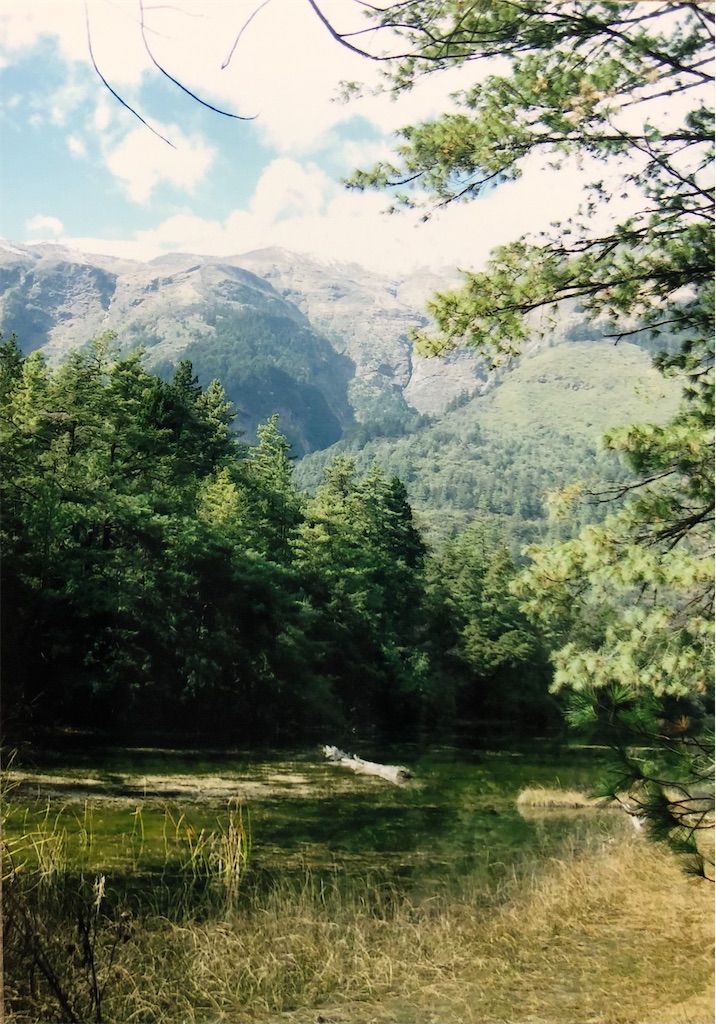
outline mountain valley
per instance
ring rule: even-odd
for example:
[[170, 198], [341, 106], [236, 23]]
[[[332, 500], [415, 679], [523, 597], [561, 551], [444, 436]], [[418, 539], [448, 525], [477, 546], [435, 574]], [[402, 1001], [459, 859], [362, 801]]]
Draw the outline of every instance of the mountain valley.
[[412, 350], [411, 331], [428, 323], [424, 307], [435, 290], [452, 286], [452, 276], [427, 271], [390, 279], [353, 264], [327, 263], [279, 249], [262, 249], [226, 259], [173, 253], [145, 263], [78, 253], [53, 244], [27, 245], [4, 242], [0, 248], [0, 327], [6, 337], [14, 332], [24, 353], [40, 349], [53, 365], [107, 331], [114, 332], [120, 353], [143, 348], [146, 368], [168, 379], [182, 360], [190, 360], [202, 385], [217, 377], [237, 411], [236, 425], [252, 444], [258, 425], [276, 413], [297, 458], [296, 477], [299, 485], [314, 489], [332, 456], [349, 452], [362, 468], [374, 460], [405, 482], [411, 501], [431, 533], [448, 533], [481, 512], [502, 517], [519, 542], [534, 537], [544, 516], [543, 493], [583, 477], [594, 485], [620, 477], [615, 459], [599, 450], [604, 431], [637, 419], [664, 421], [675, 412], [680, 388], [653, 370], [648, 353], [633, 343], [603, 340], [598, 325], [588, 325], [576, 310], [563, 311], [555, 334], [542, 338], [537, 326], [521, 360], [494, 372], [473, 352], [459, 350], [441, 358], [423, 359]]

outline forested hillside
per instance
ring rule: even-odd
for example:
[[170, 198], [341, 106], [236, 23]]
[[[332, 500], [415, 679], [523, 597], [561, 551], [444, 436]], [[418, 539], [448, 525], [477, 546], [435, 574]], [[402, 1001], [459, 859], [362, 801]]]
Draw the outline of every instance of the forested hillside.
[[3, 538], [3, 709], [6, 732], [22, 736], [39, 727], [67, 725], [145, 733], [183, 731], [249, 742], [292, 742], [310, 736], [353, 734], [401, 738], [452, 724], [458, 715], [510, 716], [513, 728], [540, 726], [549, 716], [546, 652], [507, 590], [515, 568], [498, 532], [479, 524], [435, 558], [417, 530], [402, 482], [374, 465], [359, 475], [349, 457], [333, 459], [313, 497], [303, 495], [292, 480], [289, 445], [273, 417], [259, 427], [257, 442], [250, 448], [232, 432], [233, 410], [217, 380], [202, 389], [189, 362], [182, 362], [169, 382], [147, 372], [139, 354], [116, 358], [109, 336], [50, 370], [39, 351], [24, 357], [13, 338], [1, 345]]
[[516, 557], [524, 544], [538, 537], [568, 535], [600, 513], [596, 506], [586, 504], [576, 510], [568, 522], [549, 523], [545, 495], [581, 481], [595, 492], [628, 477], [628, 471], [613, 452], [606, 451], [601, 440], [607, 430], [637, 418], [661, 424], [676, 412], [679, 399], [679, 384], [660, 375], [643, 349], [627, 342], [584, 341], [560, 344], [541, 350], [502, 373], [488, 392], [455, 399], [442, 417], [416, 426], [399, 437], [368, 439], [360, 431], [328, 450], [307, 456], [297, 465], [296, 482], [309, 489], [316, 487], [326, 464], [339, 452], [350, 452], [361, 469], [374, 461], [404, 481], [411, 503], [431, 536], [440, 538], [462, 528], [476, 516], [497, 517]]
[[409, 333], [427, 321], [422, 307], [431, 288], [447, 279], [434, 274], [395, 278], [379, 275], [353, 264], [327, 264], [275, 248], [224, 258], [172, 253], [144, 263], [82, 253], [53, 244], [30, 246], [0, 241], [0, 328], [6, 337], [14, 332], [24, 353], [41, 350], [53, 365], [107, 331], [113, 331], [121, 353], [144, 348], [147, 368], [168, 379], [181, 359], [191, 359], [202, 385], [219, 376], [236, 409], [239, 426], [253, 436], [259, 423], [274, 413], [281, 414], [282, 426], [297, 455], [327, 447], [359, 425], [373, 436], [399, 432], [424, 413], [441, 413], [452, 397], [479, 389], [486, 377], [483, 360], [471, 354], [440, 361], [422, 359], [414, 353]]
[[[603, 340], [607, 326], [600, 320], [590, 322], [576, 303], [562, 302], [554, 331], [544, 336], [536, 318], [522, 358], [496, 372], [474, 353], [459, 351], [437, 359], [419, 357], [412, 344], [411, 331], [429, 323], [422, 308], [431, 290], [451, 278], [428, 272], [392, 279], [353, 264], [325, 263], [276, 248], [223, 259], [177, 254], [142, 263], [71, 252], [58, 245], [0, 246], [0, 329], [15, 334], [23, 352], [42, 351], [53, 366], [111, 328], [121, 354], [144, 349], [143, 366], [168, 382], [181, 360], [189, 360], [203, 388], [218, 378], [235, 411], [234, 429], [244, 430], [246, 444], [254, 444], [257, 426], [276, 413], [296, 459], [296, 484], [314, 491], [335, 454], [350, 453], [364, 471], [374, 462], [405, 483], [410, 501], [431, 536], [446, 537], [480, 514], [500, 517], [515, 557], [527, 541], [546, 535], [545, 493], [583, 479], [596, 488], [624, 477], [618, 459], [601, 451], [601, 436], [607, 429], [640, 419], [664, 423], [677, 407], [678, 384], [655, 373], [645, 349], [667, 345], [670, 338], [642, 332], [616, 345]], [[583, 508], [571, 527], [591, 514]]]
[[[580, 481], [597, 490], [628, 476], [617, 456], [602, 449], [603, 431], [638, 418], [663, 423], [677, 410], [678, 385], [655, 371], [645, 350], [625, 341], [616, 346], [571, 308], [563, 310], [562, 332], [545, 340], [536, 333], [522, 360], [491, 374], [474, 356], [422, 361], [411, 352], [408, 331], [420, 319], [385, 282], [354, 267], [326, 267], [274, 250], [247, 255], [244, 267], [170, 256], [147, 266], [100, 260], [88, 266], [50, 252], [5, 251], [4, 320], [14, 313], [27, 334], [2, 347], [4, 720], [18, 735], [49, 725], [239, 735], [247, 742], [293, 742], [301, 737], [355, 735], [403, 738], [465, 720], [509, 720], [511, 730], [539, 728], [554, 716], [547, 648], [509, 593], [526, 542], [566, 537], [602, 512], [587, 502], [560, 520], [548, 520], [544, 494]], [[110, 320], [123, 327], [92, 342], [77, 333]]]

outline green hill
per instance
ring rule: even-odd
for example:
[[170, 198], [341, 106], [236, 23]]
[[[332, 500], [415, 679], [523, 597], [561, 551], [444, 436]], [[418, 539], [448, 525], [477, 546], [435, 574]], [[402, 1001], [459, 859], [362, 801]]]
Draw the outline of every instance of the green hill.
[[325, 467], [338, 451], [352, 453], [360, 470], [373, 461], [405, 482], [411, 502], [429, 533], [444, 536], [481, 513], [501, 518], [515, 547], [543, 535], [547, 527], [543, 495], [581, 479], [592, 489], [625, 478], [625, 472], [612, 453], [604, 451], [601, 440], [607, 429], [637, 421], [665, 422], [677, 409], [680, 391], [677, 381], [666, 380], [652, 367], [649, 355], [635, 345], [604, 342], [562, 343], [525, 358], [506, 372], [486, 394], [456, 399], [440, 419], [427, 422], [399, 438], [365, 440], [360, 433], [304, 458], [295, 469], [299, 486], [315, 488]]
[[591, 341], [583, 343], [563, 343], [523, 360], [504, 377], [501, 385], [494, 390], [476, 410], [481, 428], [501, 437], [531, 434], [546, 426], [566, 435], [578, 434], [585, 439], [599, 440], [605, 431], [615, 426], [641, 420], [665, 420], [675, 411], [679, 389], [652, 367], [650, 358], [641, 347], [625, 342]]

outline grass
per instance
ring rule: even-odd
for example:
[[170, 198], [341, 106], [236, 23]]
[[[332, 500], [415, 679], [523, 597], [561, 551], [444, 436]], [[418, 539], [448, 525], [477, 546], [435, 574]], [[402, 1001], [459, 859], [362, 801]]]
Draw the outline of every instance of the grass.
[[530, 358], [522, 359], [503, 379], [502, 383], [478, 406], [479, 426], [494, 435], [520, 436], [548, 426], [570, 436], [577, 434], [598, 441], [606, 431], [616, 426], [638, 421], [663, 422], [676, 412], [680, 392], [654, 368], [648, 354], [637, 346], [627, 343], [616, 347], [608, 340], [579, 344], [565, 343], [539, 351]]
[[[560, 764], [559, 782], [550, 763], [494, 756], [472, 765], [423, 765], [421, 791], [376, 790], [352, 800], [344, 826], [351, 834], [371, 826], [354, 850], [332, 820], [350, 797], [333, 802], [324, 794], [307, 808], [299, 799], [251, 808], [257, 843], [239, 804], [166, 806], [152, 799], [38, 805], [5, 800], [4, 893], [6, 1016], [8, 1024], [67, 1021], [79, 1024], [318, 1024], [430, 1024], [712, 1024], [712, 885], [683, 872], [685, 862], [634, 831], [625, 814], [541, 814], [545, 803], [584, 803], [592, 766]], [[410, 858], [403, 832], [384, 850], [379, 841], [399, 821], [419, 831], [424, 813], [431, 822]], [[305, 841], [326, 828], [320, 859]], [[533, 838], [520, 848], [504, 840], [514, 829]], [[389, 869], [392, 848], [409, 869], [405, 875]], [[324, 857], [325, 850], [344, 851], [340, 869]], [[529, 824], [514, 808], [520, 792], [520, 810], [534, 809]], [[453, 845], [470, 856], [447, 857]], [[421, 857], [431, 863], [427, 874], [417, 868]]]
[[[712, 1021], [712, 889], [709, 883], [686, 875], [673, 855], [631, 834], [627, 823], [621, 833], [566, 844], [558, 856], [542, 862], [527, 860], [491, 889], [469, 876], [422, 900], [377, 879], [320, 878], [307, 871], [300, 883], [280, 879], [267, 886], [242, 875], [243, 888], [222, 901], [184, 898], [134, 903], [97, 878], [77, 884], [57, 872], [41, 886], [32, 872], [15, 874], [5, 886], [6, 954], [6, 1020], [11, 1024], [62, 1019], [147, 1024], [203, 1024], [328, 1021], [337, 1024], [456, 1022], [534, 1024], [678, 1024], [705, 1024]], [[68, 1016], [32, 951], [41, 953], [75, 1017]], [[17, 920], [37, 930], [34, 938], [16, 927]], [[226, 859], [208, 864], [218, 877]]]
[[531, 787], [523, 790], [519, 793], [516, 805], [520, 808], [553, 810], [565, 809], [563, 810], [597, 809], [605, 805], [603, 800], [592, 798], [582, 792], [571, 790], [553, 789], [545, 787]]

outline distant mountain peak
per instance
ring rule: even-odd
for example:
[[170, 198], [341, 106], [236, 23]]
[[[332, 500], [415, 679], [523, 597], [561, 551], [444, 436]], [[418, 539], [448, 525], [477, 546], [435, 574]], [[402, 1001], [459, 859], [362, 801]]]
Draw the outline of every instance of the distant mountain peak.
[[[25, 351], [41, 348], [54, 362], [108, 330], [115, 331], [121, 350], [145, 348], [147, 364], [167, 374], [182, 358], [191, 358], [200, 377], [218, 376], [237, 405], [268, 415], [273, 395], [284, 394], [284, 411], [305, 450], [326, 434], [316, 422], [317, 388], [343, 430], [356, 421], [378, 431], [381, 424], [401, 422], [419, 412], [439, 413], [456, 395], [481, 389], [485, 380], [480, 361], [472, 352], [456, 359], [426, 362], [412, 352], [412, 329], [427, 323], [422, 307], [432, 290], [445, 283], [433, 275], [385, 276], [352, 263], [301, 254], [273, 245], [232, 256], [210, 256], [181, 252], [167, 253], [145, 262], [77, 252], [59, 243], [23, 244], [4, 239], [0, 248], [0, 328], [16, 332]], [[254, 390], [266, 388], [265, 402], [243, 392], [245, 378]], [[295, 393], [289, 403], [286, 373], [295, 375]], [[247, 411], [246, 429], [253, 430], [256, 424]]]

